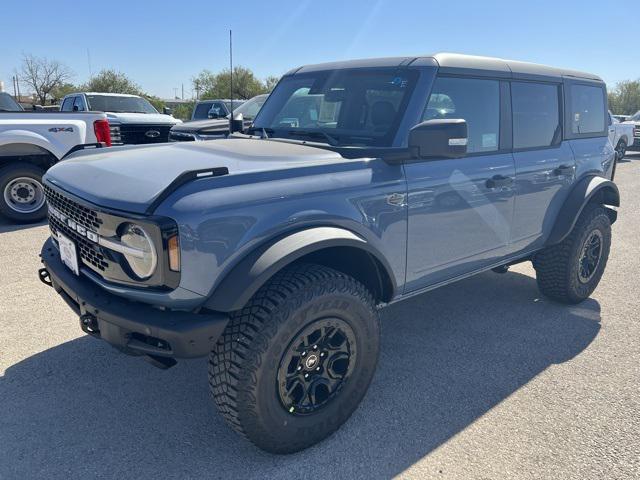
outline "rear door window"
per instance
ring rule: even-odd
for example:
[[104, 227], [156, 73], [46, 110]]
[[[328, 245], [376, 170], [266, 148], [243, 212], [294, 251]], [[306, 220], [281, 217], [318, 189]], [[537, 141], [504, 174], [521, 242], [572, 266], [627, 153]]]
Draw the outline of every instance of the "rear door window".
[[438, 77], [435, 82], [426, 108], [423, 114], [423, 121], [435, 119], [463, 119], [467, 122], [468, 130], [468, 138], [467, 153], [473, 153], [490, 152], [499, 150], [500, 140], [499, 136], [500, 126], [500, 90], [499, 81], [493, 80], [447, 77]]
[[74, 100], [73, 106], [73, 110], [76, 111], [84, 111], [84, 103], [82, 99], [82, 96], [76, 96]]
[[512, 82], [511, 89], [513, 120], [513, 148], [522, 149], [540, 147], [547, 147], [558, 143], [561, 137], [558, 86], [551, 84], [524, 82]]
[[63, 102], [62, 106], [61, 107], [61, 111], [72, 111], [73, 104], [74, 100], [75, 97], [67, 97]]
[[600, 133], [605, 131], [605, 109], [604, 90], [600, 87], [587, 85], [573, 84], [570, 88], [570, 120], [572, 133], [577, 134], [591, 134]]

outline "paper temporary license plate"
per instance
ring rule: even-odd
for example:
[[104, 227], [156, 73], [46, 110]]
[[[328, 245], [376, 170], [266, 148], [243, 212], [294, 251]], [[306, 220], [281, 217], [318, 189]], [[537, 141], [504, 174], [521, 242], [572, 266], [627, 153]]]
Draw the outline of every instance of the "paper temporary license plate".
[[59, 245], [60, 257], [62, 262], [77, 275], [79, 275], [79, 269], [77, 252], [75, 243], [70, 239], [62, 234], [58, 232], [57, 237]]

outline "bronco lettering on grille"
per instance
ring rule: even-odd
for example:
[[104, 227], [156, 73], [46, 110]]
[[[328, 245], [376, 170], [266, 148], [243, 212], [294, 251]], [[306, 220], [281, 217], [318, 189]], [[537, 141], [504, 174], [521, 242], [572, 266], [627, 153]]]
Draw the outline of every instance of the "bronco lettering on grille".
[[68, 227], [79, 235], [86, 238], [91, 241], [95, 243], [99, 243], [99, 235], [95, 232], [87, 228], [73, 220], [49, 205], [48, 208], [50, 214]]

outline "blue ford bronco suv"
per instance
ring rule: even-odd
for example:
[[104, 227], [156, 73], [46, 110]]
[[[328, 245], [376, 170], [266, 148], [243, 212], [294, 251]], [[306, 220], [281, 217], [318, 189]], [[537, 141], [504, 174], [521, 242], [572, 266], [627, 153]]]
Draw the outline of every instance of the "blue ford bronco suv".
[[220, 413], [234, 429], [266, 451], [281, 453], [299, 451], [327, 437], [349, 418], [365, 394], [373, 377], [380, 349], [378, 308], [486, 270], [505, 271], [510, 265], [531, 260], [541, 292], [556, 301], [574, 304], [592, 294], [605, 270], [620, 195], [614, 182], [615, 152], [607, 137], [607, 96], [604, 82], [594, 75], [514, 61], [450, 54], [429, 56], [360, 60], [299, 67], [284, 75], [249, 128], [224, 140], [115, 148], [105, 152], [81, 152], [49, 169], [44, 178], [52, 235], [42, 247], [40, 279], [53, 287], [79, 316], [81, 329], [128, 354], [140, 355], [167, 369], [179, 358], [209, 356], [209, 388]]

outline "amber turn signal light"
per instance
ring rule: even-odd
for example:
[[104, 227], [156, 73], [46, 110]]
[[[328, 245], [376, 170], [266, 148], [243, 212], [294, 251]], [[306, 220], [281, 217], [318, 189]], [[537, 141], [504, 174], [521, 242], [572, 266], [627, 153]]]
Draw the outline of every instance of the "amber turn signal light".
[[178, 235], [174, 235], [169, 238], [167, 243], [168, 247], [169, 269], [176, 272], [180, 271], [180, 258], [179, 239]]

